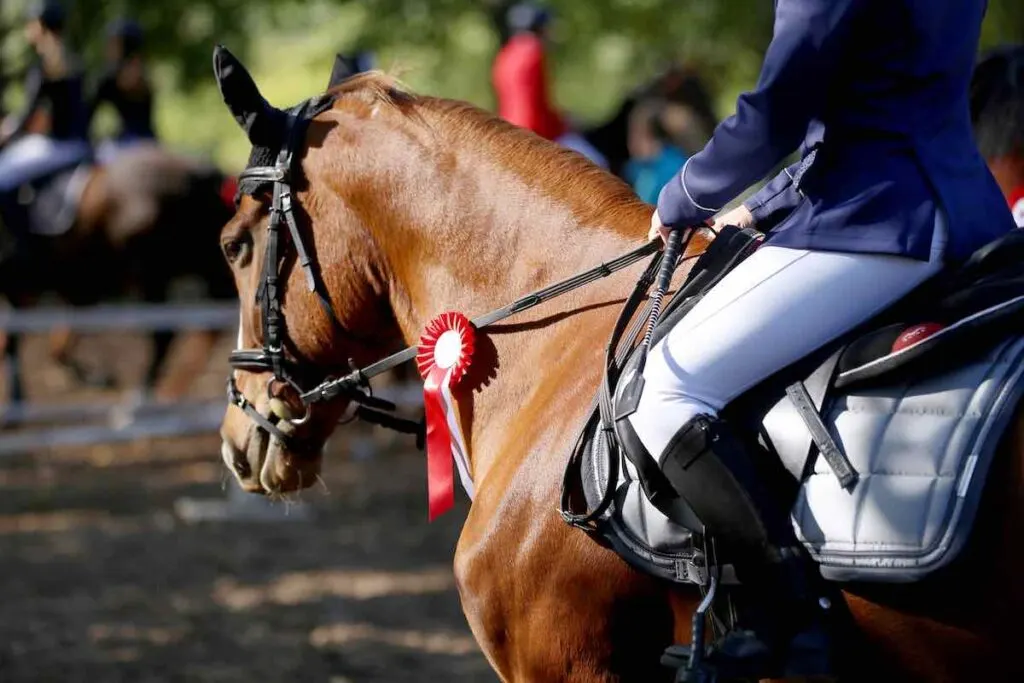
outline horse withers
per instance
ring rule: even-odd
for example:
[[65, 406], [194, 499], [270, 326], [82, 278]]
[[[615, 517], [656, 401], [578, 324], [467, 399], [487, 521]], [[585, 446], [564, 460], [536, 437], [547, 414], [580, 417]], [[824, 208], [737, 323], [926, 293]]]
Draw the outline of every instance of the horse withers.
[[[324, 444], [354, 393], [309, 405], [298, 396], [325, 378], [349, 373], [349, 360], [362, 366], [417, 340], [428, 323], [443, 311], [484, 312], [500, 307], [515, 297], [619, 255], [641, 244], [651, 214], [626, 185], [577, 156], [463, 103], [411, 94], [380, 74], [361, 75], [299, 109], [284, 113], [267, 105], [241, 64], [220, 47], [214, 59], [224, 99], [254, 144], [252, 181], [220, 239], [242, 302], [239, 349], [231, 375], [232, 397], [221, 428], [224, 462], [247, 491], [278, 494], [314, 485]], [[642, 269], [638, 265], [513, 320], [479, 330], [470, 373], [455, 390], [475, 495], [455, 553], [455, 573], [465, 614], [480, 647], [501, 678], [510, 681], [670, 681], [675, 675], [658, 662], [666, 646], [691, 639], [691, 618], [702, 597], [697, 588], [670, 584], [634, 569], [609, 548], [564, 524], [557, 511], [565, 460], [601, 379], [601, 355], [619, 306]], [[1016, 578], [1024, 553], [1017, 541], [1024, 518], [1020, 416], [996, 460], [989, 494], [961, 572], [948, 580], [893, 589], [882, 586], [853, 587], [845, 593], [855, 625], [843, 642], [850, 654], [839, 677], [859, 681], [1015, 680], [1021, 673], [1014, 626], [1024, 602], [1024, 592]], [[691, 255], [707, 242], [691, 243]]]

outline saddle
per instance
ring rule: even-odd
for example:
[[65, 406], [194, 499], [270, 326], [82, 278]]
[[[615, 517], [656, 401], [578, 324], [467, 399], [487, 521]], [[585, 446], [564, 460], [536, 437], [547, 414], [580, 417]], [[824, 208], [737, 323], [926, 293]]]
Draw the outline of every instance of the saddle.
[[[808, 358], [782, 370], [729, 405], [722, 414], [751, 442], [775, 457], [781, 486], [791, 489], [793, 527], [826, 578], [837, 581], [911, 582], [924, 578], [955, 559], [969, 537], [992, 457], [1024, 392], [1024, 231], [1014, 231], [979, 250], [961, 266], [945, 271], [872, 320]], [[563, 482], [562, 517], [586, 531], [641, 571], [675, 582], [708, 586], [708, 543], [699, 520], [686, 509], [674, 511], [673, 522], [650, 504], [640, 487], [638, 469], [649, 465], [642, 454], [627, 453], [616, 441], [612, 427], [616, 379], [628, 375], [637, 355], [629, 342], [611, 352], [605, 385], [575, 445]], [[754, 231], [726, 227], [697, 262], [661, 319], [653, 341], [667, 333], [719, 279], [756, 249], [760, 236]], [[726, 566], [723, 581], [733, 581]]]

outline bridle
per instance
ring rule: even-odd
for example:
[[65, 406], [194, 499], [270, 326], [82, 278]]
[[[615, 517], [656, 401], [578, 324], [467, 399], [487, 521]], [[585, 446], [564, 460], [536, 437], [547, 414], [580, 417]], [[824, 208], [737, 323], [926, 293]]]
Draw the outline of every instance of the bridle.
[[[295, 218], [292, 195], [292, 180], [294, 152], [308, 119], [299, 117], [308, 107], [308, 102], [289, 111], [285, 127], [284, 143], [273, 166], [250, 166], [239, 175], [239, 184], [256, 187], [272, 183], [272, 200], [267, 230], [265, 254], [255, 299], [261, 314], [263, 342], [261, 349], [236, 349], [229, 355], [229, 364], [235, 370], [272, 373], [267, 385], [268, 396], [272, 397], [275, 389], [283, 385], [289, 387], [301, 397], [305, 410], [303, 417], [287, 420], [297, 426], [309, 421], [311, 404], [328, 398], [313, 398], [305, 388], [306, 374], [299, 365], [287, 357], [285, 350], [285, 323], [282, 313], [283, 225], [286, 230], [304, 274], [308, 291], [314, 294], [334, 328], [344, 336], [350, 336], [342, 325], [314, 269], [312, 258], [304, 243]], [[227, 383], [228, 401], [242, 410], [257, 424], [283, 442], [289, 441], [289, 436], [282, 431], [272, 419], [262, 415], [240, 390], [232, 371]], [[338, 387], [332, 398], [343, 395], [369, 409], [380, 411], [393, 409], [389, 402], [372, 397], [367, 386]], [[402, 427], [401, 431], [412, 431], [404, 421], [389, 416], [389, 426]]]
[[[286, 445], [294, 440], [278, 426], [281, 416], [265, 417], [238, 387], [234, 374], [238, 370], [272, 374], [267, 386], [268, 397], [273, 397], [274, 388], [287, 386], [297, 393], [305, 409], [303, 417], [285, 420], [298, 427], [310, 419], [312, 404], [343, 398], [357, 405], [354, 417], [401, 432], [415, 434], [422, 445], [423, 422], [408, 420], [391, 414], [398, 406], [372, 395], [369, 379], [415, 358], [418, 347], [412, 346], [363, 368], [356, 368], [350, 360], [351, 373], [339, 378], [327, 377], [316, 383], [308, 382], [309, 373], [286, 355], [285, 321], [281, 309], [283, 294], [282, 274], [285, 239], [283, 224], [304, 274], [308, 291], [314, 294], [337, 331], [344, 336], [353, 337], [341, 324], [317, 274], [295, 219], [292, 189], [294, 154], [308, 123], [331, 100], [310, 100], [288, 111], [284, 141], [274, 165], [252, 165], [239, 175], [239, 187], [260, 187], [269, 183], [273, 185], [264, 259], [255, 298], [260, 310], [263, 340], [261, 349], [235, 349], [228, 358], [232, 370], [227, 383], [228, 401], [242, 410], [254, 423]], [[629, 266], [652, 254], [659, 260], [663, 257], [656, 243], [650, 242], [613, 260], [549, 286], [472, 320], [476, 328], [482, 328], [597, 280]], [[674, 264], [682, 249], [678, 239], [671, 240], [665, 251], [665, 262]], [[656, 266], [652, 263], [647, 284], [649, 289]]]

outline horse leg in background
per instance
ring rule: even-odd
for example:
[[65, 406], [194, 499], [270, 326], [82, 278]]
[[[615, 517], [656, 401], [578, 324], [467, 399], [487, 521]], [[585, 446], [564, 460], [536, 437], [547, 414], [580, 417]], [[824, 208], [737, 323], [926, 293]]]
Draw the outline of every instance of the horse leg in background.
[[108, 389], [116, 387], [116, 377], [112, 371], [89, 367], [74, 356], [73, 350], [81, 337], [68, 327], [60, 327], [51, 331], [49, 337], [49, 356], [58, 366], [70, 374], [78, 384], [91, 388]]
[[150, 336], [152, 343], [152, 353], [143, 382], [143, 388], [146, 393], [155, 393], [155, 388], [175, 337], [175, 332], [163, 330], [154, 330]]
[[[182, 334], [171, 330], [154, 330], [150, 336], [152, 343], [152, 352], [144, 379], [143, 390], [160, 402], [172, 402], [182, 399], [191, 387], [194, 377], [203, 370], [219, 336], [217, 330], [205, 330]], [[152, 304], [165, 303], [169, 300], [168, 291], [171, 275], [159, 269], [151, 269], [143, 275], [143, 295], [146, 302]], [[187, 353], [180, 363], [170, 363], [172, 347], [176, 339], [184, 339]], [[151, 259], [148, 263], [155, 263], [156, 259]]]
[[[142, 391], [148, 395], [155, 393], [155, 389], [175, 338], [176, 332], [169, 330], [153, 330], [150, 336], [152, 343], [152, 349], [150, 358], [143, 381]], [[168, 299], [168, 280], [163, 274], [163, 269], [156, 265], [160, 262], [145, 250], [146, 257], [141, 262], [150, 267], [142, 273], [142, 290], [144, 301], [149, 304], [165, 303]]]
[[169, 365], [169, 370], [161, 373], [161, 368], [164, 364], [172, 342], [176, 335], [172, 333], [166, 333], [166, 339], [162, 338], [160, 333], [153, 333], [153, 355], [147, 378], [147, 388], [151, 388], [155, 397], [159, 402], [172, 402], [182, 400], [192, 385], [194, 377], [203, 371], [219, 337], [219, 332], [215, 330], [203, 330], [186, 334], [185, 349], [188, 353], [178, 363]]
[[[24, 402], [25, 396], [22, 356], [22, 334], [1, 331], [0, 336], [0, 344], [4, 365], [3, 369], [7, 395], [7, 407]], [[12, 309], [28, 308], [35, 303], [34, 297], [21, 294], [7, 296], [7, 301]], [[4, 423], [4, 418], [0, 415], [0, 424]]]
[[3, 343], [4, 374], [7, 390], [7, 406], [23, 402], [25, 395], [21, 364], [21, 335], [3, 333]]

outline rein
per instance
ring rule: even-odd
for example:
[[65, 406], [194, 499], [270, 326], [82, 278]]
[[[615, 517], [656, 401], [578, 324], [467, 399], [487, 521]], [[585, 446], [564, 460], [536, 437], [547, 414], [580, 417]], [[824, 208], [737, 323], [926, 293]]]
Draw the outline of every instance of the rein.
[[[289, 111], [283, 145], [273, 166], [253, 166], [240, 173], [239, 184], [253, 187], [273, 183], [272, 201], [265, 254], [256, 300], [261, 314], [263, 337], [262, 349], [235, 349], [228, 358], [233, 370], [271, 373], [272, 377], [267, 384], [268, 397], [278, 385], [290, 386], [298, 395], [306, 410], [302, 418], [286, 420], [297, 427], [309, 420], [312, 404], [344, 398], [358, 405], [354, 417], [398, 432], [416, 434], [421, 445], [424, 437], [423, 423], [392, 415], [398, 406], [372, 394], [370, 379], [415, 358], [418, 348], [411, 346], [363, 368], [353, 368], [349, 374], [339, 378], [328, 377], [310, 389], [304, 389], [304, 369], [285, 355], [286, 335], [281, 305], [283, 296], [281, 274], [285, 227], [305, 277], [308, 291], [314, 294], [336, 330], [346, 337], [352, 336], [341, 324], [320, 282], [294, 216], [291, 182], [295, 149], [310, 118], [308, 113], [313, 104], [307, 102]], [[653, 254], [660, 260], [660, 245], [654, 240], [619, 257], [539, 290], [472, 320], [474, 327], [481, 329], [580, 288], [632, 265]], [[260, 427], [285, 444], [293, 439], [278, 427], [278, 415], [265, 416], [241, 393], [232, 371], [227, 383], [228, 401], [242, 410]]]
[[[657, 242], [651, 242], [612, 260], [530, 294], [502, 307], [470, 320], [475, 328], [481, 329], [555, 298], [573, 291], [630, 266], [646, 257], [659, 251]], [[418, 346], [410, 346], [405, 349], [361, 369], [356, 369], [345, 377], [327, 380], [312, 390], [301, 395], [303, 402], [309, 404], [332, 399], [355, 388], [367, 386], [369, 379], [415, 358]]]

